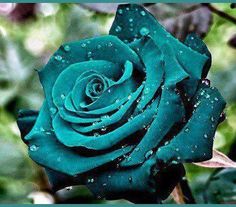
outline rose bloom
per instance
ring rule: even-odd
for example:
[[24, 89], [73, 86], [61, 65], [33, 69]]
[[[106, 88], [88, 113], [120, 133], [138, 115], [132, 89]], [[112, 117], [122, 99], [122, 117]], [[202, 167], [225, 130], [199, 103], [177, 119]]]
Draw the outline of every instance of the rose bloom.
[[29, 146], [29, 155], [33, 160], [46, 169], [52, 188], [56, 190], [73, 185], [86, 185], [96, 197], [111, 199], [124, 198], [136, 203], [151, 203], [160, 202], [167, 197], [184, 175], [183, 162], [197, 162], [210, 159], [212, 155], [213, 138], [223, 110], [226, 104], [216, 88], [211, 87], [205, 79], [211, 64], [211, 56], [205, 44], [195, 34], [190, 34], [183, 43], [177, 40], [162, 27], [151, 14], [140, 5], [119, 5], [114, 22], [108, 35], [64, 44], [55, 53], [43, 69], [38, 72], [45, 94], [45, 100], [39, 112], [24, 110], [20, 111], [18, 123], [24, 142]]

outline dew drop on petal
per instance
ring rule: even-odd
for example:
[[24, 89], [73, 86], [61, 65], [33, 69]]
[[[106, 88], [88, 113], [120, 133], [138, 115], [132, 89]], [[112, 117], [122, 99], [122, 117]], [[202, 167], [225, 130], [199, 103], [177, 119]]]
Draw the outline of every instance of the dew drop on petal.
[[132, 182], [132, 177], [129, 177], [128, 179], [131, 184]]
[[92, 52], [89, 51], [87, 54], [88, 58], [92, 57]]
[[139, 151], [141, 149], [138, 147], [133, 150], [135, 151]]
[[210, 96], [209, 94], [205, 94], [207, 95], [205, 96], [207, 99], [211, 97]]
[[30, 151], [34, 152], [38, 150], [39, 147], [38, 146], [33, 144], [34, 145], [31, 145], [29, 149], [30, 149]]
[[101, 131], [103, 131], [103, 132], [107, 130], [108, 129], [104, 126], [102, 126]]
[[54, 57], [57, 61], [61, 61], [62, 59], [63, 58], [59, 55], [57, 55]]
[[82, 48], [85, 48], [86, 46], [85, 42], [84, 44], [83, 42], [81, 45]]
[[174, 160], [170, 163], [174, 164], [178, 164], [178, 162]]
[[146, 160], [147, 159], [150, 158], [153, 153], [153, 150], [149, 150], [145, 155]]
[[123, 10], [122, 9], [118, 9], [118, 14], [121, 14], [119, 15], [123, 14]]
[[65, 95], [63, 94], [61, 94], [61, 99], [65, 99]]
[[98, 133], [94, 133], [95, 138], [96, 137], [99, 137], [101, 135]]
[[69, 187], [66, 187], [67, 192], [68, 191], [72, 190], [72, 186], [67, 186]]
[[210, 86], [210, 80], [207, 79], [203, 79], [202, 82], [204, 84], [207, 86]]
[[55, 114], [57, 111], [58, 110], [54, 107], [52, 107], [48, 110], [50, 110], [51, 114]]
[[140, 15], [143, 16], [147, 15], [146, 14], [145, 11], [140, 11]]
[[185, 132], [189, 132], [189, 128], [185, 128], [184, 132], [185, 130]]
[[139, 33], [143, 36], [147, 36], [150, 32], [148, 28], [144, 27], [142, 27], [139, 32], [141, 32]]
[[65, 51], [68, 52], [71, 50], [70, 46], [69, 45], [65, 45], [64, 48]]
[[115, 29], [116, 32], [121, 32], [122, 30], [123, 29], [119, 26], [118, 25]]

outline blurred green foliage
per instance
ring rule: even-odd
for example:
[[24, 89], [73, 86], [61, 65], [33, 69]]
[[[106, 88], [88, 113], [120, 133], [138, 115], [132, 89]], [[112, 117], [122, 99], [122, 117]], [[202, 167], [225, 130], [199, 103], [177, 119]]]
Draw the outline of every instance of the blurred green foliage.
[[[34, 191], [49, 190], [47, 181], [43, 175], [41, 168], [32, 162], [28, 156], [26, 147], [21, 140], [20, 136], [16, 123], [16, 115], [19, 108], [23, 108], [38, 109], [41, 105], [43, 98], [43, 92], [36, 71], [40, 69], [47, 61], [54, 51], [63, 43], [69, 41], [74, 41], [84, 38], [107, 34], [114, 16], [113, 14], [97, 13], [77, 4], [51, 4], [45, 3], [36, 5], [35, 14], [21, 22], [13, 21], [7, 15], [0, 15], [0, 131], [0, 203], [29, 203], [33, 201], [27, 196]], [[217, 87], [225, 98], [228, 104], [226, 112], [227, 118], [219, 127], [216, 134], [214, 147], [225, 153], [229, 153], [231, 146], [236, 140], [236, 95], [235, 91], [236, 81], [236, 48], [230, 47], [227, 43], [230, 38], [236, 33], [236, 25], [214, 14], [210, 30], [206, 36], [205, 41], [209, 48], [212, 54], [213, 60], [212, 68], [209, 76], [212, 85]], [[204, 193], [206, 186], [214, 186], [219, 185], [218, 183], [209, 184], [209, 178], [215, 177], [211, 174], [216, 170], [195, 166], [191, 164], [186, 164], [187, 178], [197, 203], [211, 202], [214, 203], [220, 201], [214, 198], [214, 189]], [[100, 202], [96, 200], [83, 188], [79, 187], [70, 191], [62, 190], [55, 195], [55, 199], [59, 202], [69, 202], [94, 203]], [[218, 8], [227, 13], [236, 16], [236, 10], [230, 8], [229, 4], [213, 4]], [[126, 202], [124, 201], [106, 201], [109, 203]], [[176, 13], [173, 13], [171, 17], [168, 12], [168, 17], [175, 18]], [[220, 177], [220, 185], [223, 185], [224, 180]], [[172, 199], [168, 199], [166, 203], [172, 203]], [[165, 16], [164, 10], [161, 19], [162, 21]], [[166, 5], [167, 10], [170, 11], [170, 7]], [[236, 202], [235, 197], [230, 200]], [[177, 4], [176, 8], [181, 8]]]

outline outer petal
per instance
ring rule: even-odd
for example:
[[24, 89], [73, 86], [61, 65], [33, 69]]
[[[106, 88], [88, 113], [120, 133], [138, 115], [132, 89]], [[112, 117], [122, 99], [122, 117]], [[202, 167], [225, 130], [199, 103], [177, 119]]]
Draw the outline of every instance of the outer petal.
[[195, 104], [198, 105], [191, 117], [188, 121], [182, 130], [171, 140], [169, 144], [164, 146], [160, 147], [157, 153], [157, 159], [161, 160], [168, 163], [172, 161], [177, 162], [198, 162], [210, 159], [212, 155], [213, 140], [220, 116], [225, 106], [225, 102], [219, 92], [214, 88], [203, 88], [197, 92], [198, 93], [195, 99]]
[[150, 159], [140, 166], [135, 168], [125, 169], [119, 169], [109, 170], [105, 172], [98, 173], [95, 177], [93, 173], [91, 178], [95, 178], [93, 183], [89, 182], [87, 185], [90, 190], [96, 195], [108, 199], [126, 199], [132, 202], [137, 203], [159, 203], [168, 196], [184, 174], [184, 170], [182, 165], [171, 166], [166, 169], [158, 170], [155, 166], [156, 163], [154, 159]]
[[204, 67], [203, 70], [202, 74], [202, 78], [204, 78], [206, 77], [211, 66], [211, 62], [212, 62], [211, 58], [211, 54], [208, 49], [206, 45], [196, 34], [192, 33], [185, 38], [184, 44], [188, 46], [194, 50], [198, 52], [207, 56], [208, 58], [207, 62], [206, 62]]
[[38, 116], [38, 111], [30, 110], [20, 110], [18, 114], [17, 124], [20, 130], [22, 139], [24, 140], [22, 141], [25, 141], [24, 138], [30, 131], [34, 125], [36, 120]]
[[96, 168], [105, 164], [112, 162], [116, 159], [126, 154], [130, 151], [132, 147], [127, 147], [110, 152], [99, 155], [91, 156], [81, 155], [80, 151], [76, 151], [75, 149], [66, 147], [57, 141], [57, 139], [52, 131], [50, 131], [50, 122], [51, 122], [46, 103], [41, 108], [39, 115], [35, 124], [33, 128], [30, 132], [25, 139], [29, 147], [29, 155], [33, 160], [41, 165], [66, 174], [73, 175], [80, 174]]
[[[145, 35], [149, 35], [153, 39], [158, 47], [162, 47], [163, 45], [167, 44], [172, 47], [178, 60], [182, 65], [186, 71], [190, 76], [191, 83], [188, 84], [186, 92], [191, 96], [194, 94], [197, 88], [197, 81], [201, 78], [203, 69], [208, 57], [204, 54], [197, 52], [197, 50], [193, 50], [189, 47], [179, 41], [175, 38], [163, 28], [151, 14], [140, 5], [126, 4], [128, 5], [119, 5], [116, 16], [112, 26], [110, 30], [110, 34], [118, 36], [122, 41], [132, 42], [138, 38], [140, 38]], [[196, 87], [192, 88], [190, 86], [193, 82]]]
[[158, 203], [167, 198], [175, 186], [180, 180], [185, 173], [184, 169], [182, 165], [173, 165], [166, 168], [160, 171], [155, 168], [155, 160], [150, 160], [146, 162], [145, 161], [144, 165], [134, 168], [130, 169], [116, 169], [110, 170], [104, 169], [104, 172], [101, 168], [99, 172], [95, 170], [85, 174], [77, 176], [71, 176], [46, 168], [46, 171], [51, 185], [54, 191], [68, 186], [75, 185], [86, 185], [93, 192], [95, 196], [100, 197], [104, 197], [107, 199], [126, 199], [132, 202], [137, 203]]

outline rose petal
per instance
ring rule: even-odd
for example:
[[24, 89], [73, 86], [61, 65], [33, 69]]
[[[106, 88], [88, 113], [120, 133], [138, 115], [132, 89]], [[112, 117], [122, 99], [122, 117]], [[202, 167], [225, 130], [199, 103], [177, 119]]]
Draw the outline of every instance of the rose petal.
[[164, 146], [160, 147], [157, 153], [157, 159], [161, 160], [168, 163], [172, 161], [179, 162], [198, 162], [210, 159], [212, 155], [213, 138], [217, 127], [220, 116], [225, 106], [225, 102], [220, 94], [217, 89], [213, 88], [209, 88], [203, 85], [202, 84], [195, 98], [195, 102], [198, 106], [197, 107], [190, 118], [187, 123], [181, 131], [171, 140], [169, 144]]
[[[142, 113], [134, 117], [131, 121], [127, 122], [121, 126], [110, 132], [105, 134], [98, 137], [96, 135], [90, 136], [86, 136], [77, 132], [66, 122], [62, 120], [58, 114], [53, 120], [53, 127], [55, 131], [57, 137], [60, 142], [69, 147], [84, 147], [88, 149], [98, 150], [102, 150], [107, 149], [113, 146], [121, 141], [125, 139], [130, 135], [134, 133], [143, 128], [144, 125], [149, 123], [152, 119], [155, 112], [156, 106], [157, 108], [158, 101], [154, 101], [149, 108]], [[70, 139], [67, 138], [70, 137]]]
[[[142, 69], [142, 65], [136, 53], [132, 50], [125, 44], [115, 36], [107, 35], [109, 36], [102, 36], [70, 43], [61, 46], [43, 69], [39, 71], [39, 76], [44, 90], [45, 96], [49, 106], [49, 108], [54, 106], [52, 98], [52, 89], [59, 75], [63, 71], [69, 66], [73, 64], [88, 61], [92, 58], [94, 60], [103, 60], [117, 64], [120, 69], [127, 60], [133, 63], [137, 69]], [[64, 85], [62, 89], [66, 88], [70, 80], [68, 80]], [[70, 49], [69, 51], [64, 49], [67, 45]]]
[[[133, 105], [136, 104], [136, 101], [141, 92], [143, 88], [143, 86], [140, 86], [134, 93], [130, 95], [130, 98], [118, 111], [111, 115], [107, 118], [103, 119], [95, 124], [88, 126], [72, 125], [73, 128], [80, 133], [86, 133], [109, 126], [113, 124], [114, 124], [118, 125], [115, 127], [119, 127], [118, 123], [123, 120], [126, 120], [127, 122], [127, 118], [125, 117], [129, 117], [130, 114], [129, 112]], [[128, 112], [129, 114], [127, 114]]]
[[[115, 19], [112, 26], [110, 30], [110, 34], [118, 36], [121, 40], [131, 42], [135, 41], [136, 39], [146, 35], [150, 36], [158, 47], [161, 47], [166, 44], [170, 46], [173, 50], [178, 60], [183, 67], [185, 71], [189, 74], [191, 79], [188, 82], [186, 79], [186, 84], [188, 84], [188, 87], [186, 91], [190, 97], [194, 94], [197, 88], [197, 82], [201, 77], [203, 68], [206, 62], [209, 58], [205, 55], [193, 50], [182, 43], [175, 38], [163, 28], [151, 14], [140, 5], [126, 4], [124, 5], [120, 5], [118, 8]], [[132, 22], [128, 21], [132, 18]], [[122, 28], [121, 32], [118, 28]]]
[[211, 62], [212, 60], [211, 55], [206, 45], [201, 39], [201, 38], [196, 35], [197, 34], [192, 33], [190, 34], [188, 34], [184, 42], [185, 46], [186, 45], [192, 49], [198, 52], [207, 56], [208, 58], [207, 62], [206, 62], [202, 72], [202, 78], [204, 78], [206, 77], [211, 66]]
[[46, 103], [42, 107], [40, 111], [39, 115], [33, 128], [29, 134], [25, 138], [28, 144], [29, 148], [29, 154], [31, 158], [36, 162], [43, 166], [56, 170], [69, 175], [74, 175], [83, 173], [95, 168], [113, 161], [129, 152], [132, 148], [131, 146], [98, 155], [92, 156], [81, 155], [76, 151], [71, 148], [69, 148], [58, 142], [54, 134], [49, 127], [51, 122], [48, 109]]

